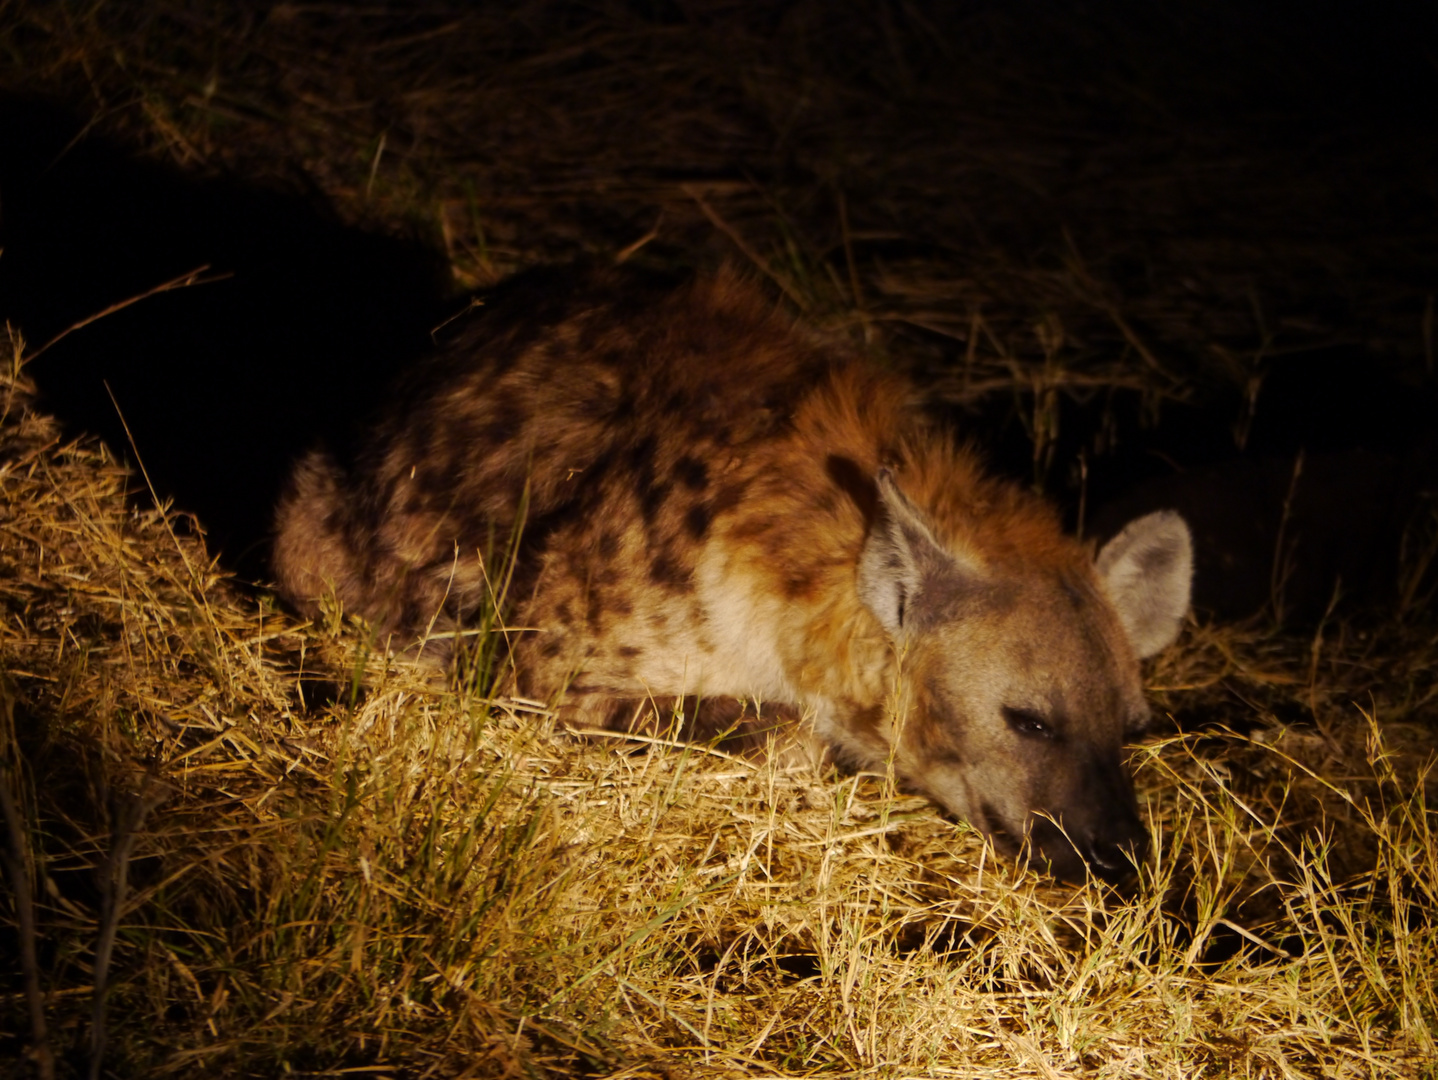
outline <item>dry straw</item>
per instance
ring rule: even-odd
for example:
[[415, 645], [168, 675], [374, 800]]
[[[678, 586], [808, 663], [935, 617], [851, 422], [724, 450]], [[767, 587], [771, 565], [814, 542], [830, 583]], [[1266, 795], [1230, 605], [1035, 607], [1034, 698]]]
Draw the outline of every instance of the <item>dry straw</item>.
[[[1152, 863], [1131, 890], [1059, 886], [995, 856], [975, 834], [878, 778], [758, 765], [692, 747], [578, 742], [554, 733], [542, 707], [449, 688], [382, 654], [352, 622], [304, 627], [224, 580], [183, 518], [126, 501], [135, 480], [94, 443], [61, 443], [53, 424], [33, 411], [13, 340], [3, 425], [4, 757], [9, 935], [24, 961], [7, 990], [9, 1045], [43, 1075], [118, 1073], [486, 1075], [1261, 1076], [1416, 1076], [1435, 1062], [1438, 860], [1430, 782], [1376, 719], [1329, 726], [1169, 736], [1136, 751], [1140, 794], [1158, 839]], [[1174, 697], [1239, 676], [1260, 689], [1307, 662], [1235, 633], [1197, 626], [1154, 674]]]

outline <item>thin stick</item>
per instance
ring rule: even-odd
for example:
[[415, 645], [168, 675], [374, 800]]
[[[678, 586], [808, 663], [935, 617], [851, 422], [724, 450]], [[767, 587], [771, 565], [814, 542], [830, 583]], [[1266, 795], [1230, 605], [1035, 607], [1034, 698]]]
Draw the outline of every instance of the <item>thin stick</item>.
[[1284, 549], [1287, 531], [1292, 514], [1292, 508], [1305, 457], [1304, 449], [1300, 449], [1295, 458], [1290, 484], [1284, 501], [1275, 543], [1270, 578], [1270, 602], [1273, 606], [1275, 625], [1281, 625], [1283, 620], [1283, 591], [1293, 569], [1286, 558]]
[[[761, 766], [744, 758], [701, 743], [693, 743], [673, 738], [648, 736], [630, 732], [590, 728], [566, 728], [567, 733], [580, 737], [598, 739], [609, 739], [646, 744], [706, 754], [743, 766], [755, 772]], [[645, 709], [645, 705], [641, 703], [640, 710]]]
[[710, 206], [694, 185], [686, 184], [681, 188], [695, 203], [713, 225], [726, 235], [745, 256], [767, 276], [778, 285], [792, 303], [802, 311], [808, 309], [808, 304], [801, 295], [796, 292], [790, 284], [775, 272], [765, 259], [760, 256], [729, 223]]
[[365, 189], [365, 202], [370, 201], [380, 162], [386, 146], [387, 138], [387, 132], [382, 132], [372, 160], [368, 178]]
[[13, 701], [5, 687], [0, 687], [3, 698], [5, 753], [0, 758], [0, 811], [4, 818], [8, 843], [2, 856], [14, 898], [25, 993], [30, 1015], [32, 1052], [41, 1080], [54, 1080], [54, 1059], [48, 1043], [48, 1034], [36, 947], [37, 930], [27, 857], [28, 849], [27, 834], [11, 779], [12, 770], [18, 778], [19, 759], [12, 761], [9, 751], [13, 745]]
[[872, 343], [874, 328], [867, 312], [854, 254], [847, 208], [847, 200], [844, 192], [841, 188], [836, 191], [837, 205], [840, 221], [841, 233], [854, 308], [860, 319], [863, 329], [865, 343]]
[[140, 794], [126, 796], [113, 837], [111, 851], [101, 868], [101, 920], [93, 964], [94, 988], [91, 1011], [89, 1080], [99, 1080], [106, 1040], [106, 1018], [109, 970], [120, 920], [124, 912], [128, 889], [128, 867], [138, 833], [149, 811], [164, 801], [169, 791], [147, 776]]
[[134, 296], [116, 303], [77, 322], [53, 337], [37, 350], [26, 356], [23, 362], [28, 364], [70, 334], [103, 318], [150, 297], [166, 292], [196, 285], [208, 284], [224, 280], [234, 275], [225, 273], [206, 278], [200, 276], [210, 268], [208, 263], [195, 269]]
[[660, 229], [663, 223], [664, 215], [662, 207], [658, 217], [653, 227], [640, 237], [619, 251], [614, 257], [615, 265], [621, 265], [642, 248], [658, 237]]
[[135, 440], [112, 389], [107, 380], [104, 385], [115, 409], [132, 451], [135, 456], [135, 460], [156, 508], [161, 514], [166, 530], [177, 550], [195, 588], [200, 602], [210, 617], [210, 625], [215, 626], [214, 618], [206, 598], [202, 581], [191, 563], [171, 525], [169, 512], [165, 509], [149, 476]]

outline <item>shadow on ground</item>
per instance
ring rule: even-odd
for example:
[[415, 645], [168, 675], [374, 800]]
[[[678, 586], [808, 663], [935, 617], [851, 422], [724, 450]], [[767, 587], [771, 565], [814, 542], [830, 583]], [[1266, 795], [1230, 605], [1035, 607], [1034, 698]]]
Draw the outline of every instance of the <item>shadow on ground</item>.
[[325, 213], [318, 199], [258, 190], [225, 178], [197, 180], [153, 162], [141, 161], [87, 134], [83, 123], [65, 113], [31, 101], [0, 100], [0, 317], [19, 329], [32, 353], [80, 321], [203, 266], [213, 281], [148, 297], [75, 330], [43, 351], [29, 366], [46, 410], [60, 418], [68, 434], [98, 433], [117, 454], [142, 461], [158, 493], [201, 520], [214, 548], [243, 576], [263, 577], [269, 516], [288, 462], [316, 438], [340, 438], [354, 415], [367, 409], [400, 366], [426, 349], [430, 330], [447, 312], [445, 264], [433, 251], [417, 243], [347, 228]]

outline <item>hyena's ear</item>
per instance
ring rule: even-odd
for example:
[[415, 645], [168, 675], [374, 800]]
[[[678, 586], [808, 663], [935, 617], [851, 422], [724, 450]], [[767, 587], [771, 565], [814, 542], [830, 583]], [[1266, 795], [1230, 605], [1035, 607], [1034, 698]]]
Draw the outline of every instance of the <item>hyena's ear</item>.
[[1141, 658], [1155, 654], [1176, 640], [1190, 602], [1193, 559], [1191, 534], [1183, 518], [1173, 511], [1156, 511], [1132, 521], [1100, 550], [1095, 561], [1097, 570], [1114, 605], [1136, 654]]
[[858, 595], [894, 639], [907, 631], [920, 630], [948, 616], [970, 582], [972, 574], [935, 539], [922, 512], [899, 490], [889, 469], [881, 469], [877, 475], [878, 513], [861, 552], [858, 569]]

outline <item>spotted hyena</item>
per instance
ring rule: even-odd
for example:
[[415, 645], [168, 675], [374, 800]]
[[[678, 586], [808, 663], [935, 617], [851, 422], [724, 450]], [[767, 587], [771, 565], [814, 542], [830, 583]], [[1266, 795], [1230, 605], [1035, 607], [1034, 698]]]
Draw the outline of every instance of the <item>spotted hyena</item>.
[[273, 567], [285, 596], [307, 612], [327, 590], [380, 629], [411, 641], [459, 626], [492, 596], [493, 551], [522, 529], [510, 623], [521, 628], [511, 650], [518, 692], [557, 702], [570, 728], [636, 728], [682, 711], [694, 736], [762, 740], [766, 728], [823, 746], [854, 768], [893, 768], [902, 781], [1017, 851], [1027, 841], [1063, 876], [1121, 876], [1147, 845], [1120, 748], [1148, 719], [1137, 661], [1172, 642], [1189, 603], [1191, 543], [1183, 520], [1163, 511], [1135, 521], [1096, 556], [1063, 534], [1049, 505], [1011, 483], [985, 476], [973, 453], [928, 417], [911, 381], [804, 331], [734, 272], [669, 283], [617, 271], [597, 271], [561, 283], [554, 275], [519, 278], [407, 381], [350, 455], [316, 452], [299, 462], [279, 512]]

